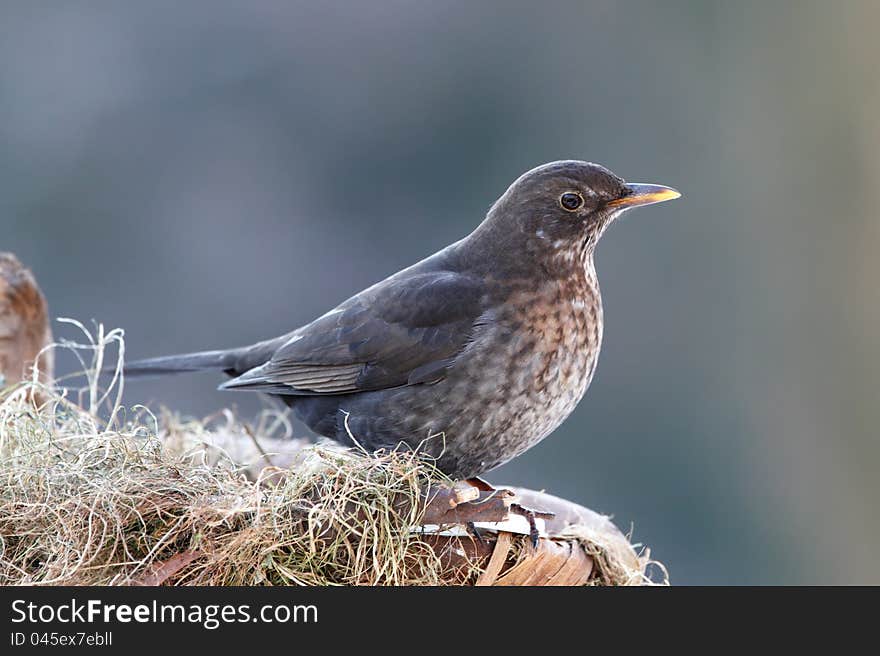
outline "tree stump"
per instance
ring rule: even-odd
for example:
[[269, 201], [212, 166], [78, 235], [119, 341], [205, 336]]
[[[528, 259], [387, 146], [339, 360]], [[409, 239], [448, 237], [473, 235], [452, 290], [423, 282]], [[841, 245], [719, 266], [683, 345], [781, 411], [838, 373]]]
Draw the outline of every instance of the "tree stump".
[[49, 324], [47, 303], [31, 272], [12, 253], [0, 253], [0, 381], [0, 387], [6, 387], [30, 376], [32, 368], [39, 358], [40, 377], [45, 382], [51, 382], [53, 375], [54, 363], [51, 350], [40, 355], [41, 350], [53, 340]]

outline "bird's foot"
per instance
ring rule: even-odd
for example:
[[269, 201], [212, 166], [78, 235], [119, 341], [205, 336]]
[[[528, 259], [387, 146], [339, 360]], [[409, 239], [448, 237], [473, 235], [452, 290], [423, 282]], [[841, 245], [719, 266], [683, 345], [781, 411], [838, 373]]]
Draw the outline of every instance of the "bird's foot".
[[[543, 511], [530, 508], [514, 502], [510, 504], [509, 509], [510, 513], [522, 516], [528, 521], [529, 529], [529, 535], [532, 546], [536, 549], [540, 533], [537, 527], [536, 519], [550, 519], [554, 517], [555, 513], [548, 511]], [[494, 492], [503, 490], [503, 488], [496, 488], [485, 480], [478, 477], [467, 478], [467, 483], [481, 491], [490, 492]], [[475, 526], [471, 525], [467, 529], [473, 534], [480, 535]]]
[[537, 527], [536, 519], [550, 519], [554, 517], [555, 513], [548, 511], [542, 511], [529, 508], [517, 503], [511, 503], [510, 508], [510, 512], [522, 516], [528, 521], [529, 527], [529, 535], [531, 544], [533, 548], [537, 548], [538, 542], [540, 535], [539, 531]]
[[489, 541], [484, 536], [482, 531], [477, 527], [473, 521], [469, 521], [464, 524], [470, 536], [478, 542], [484, 545], [489, 544]]

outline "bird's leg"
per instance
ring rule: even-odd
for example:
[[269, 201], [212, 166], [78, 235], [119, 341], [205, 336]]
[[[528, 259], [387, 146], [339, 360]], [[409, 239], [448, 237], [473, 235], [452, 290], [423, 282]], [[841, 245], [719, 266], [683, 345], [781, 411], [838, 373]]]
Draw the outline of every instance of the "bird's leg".
[[510, 512], [525, 517], [529, 525], [529, 536], [533, 548], [537, 548], [538, 540], [540, 536], [536, 522], [536, 518], [546, 519], [550, 519], [554, 517], [555, 513], [547, 511], [541, 511], [529, 508], [513, 502], [510, 506]]
[[488, 540], [484, 536], [481, 530], [477, 528], [473, 521], [469, 521], [465, 523], [465, 525], [467, 530], [471, 537], [482, 544], [488, 544]]
[[[526, 507], [518, 503], [511, 503], [509, 507], [510, 512], [524, 517], [528, 521], [529, 527], [529, 535], [532, 546], [536, 549], [540, 535], [536, 523], [536, 518], [546, 519], [550, 519], [554, 517], [555, 513], [547, 511], [542, 511]], [[481, 491], [492, 492], [498, 491], [498, 488], [496, 488], [486, 481], [478, 477], [468, 478], [466, 482]], [[467, 529], [473, 534], [480, 535], [478, 530], [471, 522]]]

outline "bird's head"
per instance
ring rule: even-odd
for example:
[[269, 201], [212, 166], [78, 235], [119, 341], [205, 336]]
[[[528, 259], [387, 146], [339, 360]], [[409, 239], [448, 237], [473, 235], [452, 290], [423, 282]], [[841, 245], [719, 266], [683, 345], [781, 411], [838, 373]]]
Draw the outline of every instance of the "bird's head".
[[565, 160], [545, 164], [526, 172], [515, 181], [491, 208], [485, 224], [499, 241], [525, 241], [529, 252], [536, 255], [557, 253], [571, 259], [576, 256], [590, 253], [607, 226], [622, 213], [632, 208], [678, 198], [680, 194], [674, 189], [661, 185], [628, 183], [607, 169], [597, 164], [574, 160]]

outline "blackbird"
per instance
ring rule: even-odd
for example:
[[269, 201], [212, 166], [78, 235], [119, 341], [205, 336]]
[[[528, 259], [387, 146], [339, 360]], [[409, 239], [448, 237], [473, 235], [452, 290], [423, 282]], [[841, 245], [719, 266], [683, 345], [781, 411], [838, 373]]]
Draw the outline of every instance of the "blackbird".
[[603, 334], [602, 302], [593, 262], [594, 247], [609, 224], [627, 209], [677, 198], [681, 194], [667, 186], [627, 183], [604, 167], [583, 161], [567, 160], [544, 164], [520, 176], [492, 206], [472, 234], [357, 294], [315, 320], [280, 337], [245, 347], [155, 358], [127, 364], [126, 374], [155, 374], [216, 369], [233, 377], [219, 389], [257, 391], [279, 396], [315, 433], [372, 451], [406, 446], [431, 456], [440, 470], [455, 478], [473, 478], [508, 461], [544, 439], [573, 411], [593, 378]]

